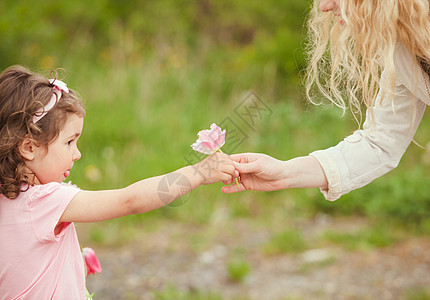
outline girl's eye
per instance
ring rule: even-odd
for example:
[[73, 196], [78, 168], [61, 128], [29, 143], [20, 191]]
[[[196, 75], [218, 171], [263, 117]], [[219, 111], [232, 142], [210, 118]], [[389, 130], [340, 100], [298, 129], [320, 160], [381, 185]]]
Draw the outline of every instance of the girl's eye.
[[70, 146], [72, 144], [73, 140], [71, 140], [66, 143]]

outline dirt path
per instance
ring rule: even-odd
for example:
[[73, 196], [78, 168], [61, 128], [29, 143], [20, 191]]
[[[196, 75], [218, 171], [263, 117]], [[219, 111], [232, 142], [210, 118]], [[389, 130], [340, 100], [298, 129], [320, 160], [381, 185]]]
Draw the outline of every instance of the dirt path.
[[[268, 229], [253, 227], [243, 221], [235, 221], [234, 229], [228, 230], [224, 227], [219, 230], [207, 228], [192, 228], [188, 225], [173, 223], [151, 233], [141, 233], [120, 247], [94, 247], [103, 266], [103, 272], [90, 277], [87, 281], [88, 290], [96, 293], [96, 299], [176, 299], [175, 293], [166, 291], [171, 290], [188, 295], [199, 292], [201, 296], [192, 299], [379, 299], [428, 299], [427, 296], [417, 298], [421, 293], [427, 295], [430, 290], [430, 238], [411, 237], [387, 247], [370, 250], [350, 251], [335, 245], [319, 245], [297, 254], [268, 255], [261, 251], [261, 245], [269, 239], [271, 233]], [[357, 227], [357, 220], [333, 220], [329, 222], [315, 222], [306, 225], [305, 231], [311, 245], [317, 234], [328, 228], [340, 226], [346, 230]], [[232, 257], [241, 256], [250, 264], [250, 272], [243, 282], [234, 282], [229, 278], [227, 267]], [[156, 297], [157, 292], [164, 296]], [[186, 296], [179, 299], [190, 299]], [[218, 296], [210, 298], [210, 294]]]

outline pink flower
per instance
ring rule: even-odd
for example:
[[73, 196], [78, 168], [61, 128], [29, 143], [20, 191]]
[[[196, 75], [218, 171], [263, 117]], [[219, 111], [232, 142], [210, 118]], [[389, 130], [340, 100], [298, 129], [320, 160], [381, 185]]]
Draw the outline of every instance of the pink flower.
[[200, 152], [204, 154], [211, 154], [217, 151], [224, 145], [225, 141], [225, 135], [227, 131], [223, 130], [214, 123], [210, 126], [210, 130], [202, 130], [198, 133], [198, 137], [197, 141], [193, 144], [191, 146], [194, 150]]
[[102, 268], [98, 259], [93, 249], [89, 248], [83, 248], [82, 251], [85, 260], [87, 272], [86, 278], [88, 275], [93, 274], [97, 272], [101, 272]]

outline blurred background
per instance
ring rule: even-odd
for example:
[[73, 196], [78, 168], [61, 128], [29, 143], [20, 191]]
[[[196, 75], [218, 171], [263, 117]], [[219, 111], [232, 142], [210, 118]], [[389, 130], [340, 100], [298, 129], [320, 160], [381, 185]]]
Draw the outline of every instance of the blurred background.
[[[90, 1], [20, 1], [2, 0], [0, 4], [0, 63], [2, 70], [13, 64], [20, 64], [49, 76], [51, 70], [61, 68], [60, 75], [82, 97], [87, 109], [83, 135], [78, 143], [83, 157], [74, 167], [70, 180], [85, 190], [120, 188], [141, 179], [167, 173], [200, 159], [190, 149], [199, 130], [206, 129], [214, 122], [228, 126], [225, 152], [261, 152], [284, 160], [334, 145], [358, 127], [349, 114], [342, 118], [340, 110], [329, 105], [314, 107], [304, 99], [302, 73], [305, 67], [306, 19], [312, 1], [179, 0], [135, 1], [94, 0]], [[426, 114], [416, 137], [417, 145], [412, 144], [397, 169], [360, 190], [354, 191], [335, 202], [326, 201], [317, 189], [280, 191], [268, 193], [254, 192], [226, 195], [220, 192], [221, 184], [200, 187], [171, 205], [149, 213], [95, 224], [77, 224], [81, 246], [96, 249], [104, 271], [87, 279], [87, 286], [97, 299], [430, 299], [430, 186], [430, 119]], [[262, 110], [255, 110], [252, 122], [242, 113], [257, 103]]]

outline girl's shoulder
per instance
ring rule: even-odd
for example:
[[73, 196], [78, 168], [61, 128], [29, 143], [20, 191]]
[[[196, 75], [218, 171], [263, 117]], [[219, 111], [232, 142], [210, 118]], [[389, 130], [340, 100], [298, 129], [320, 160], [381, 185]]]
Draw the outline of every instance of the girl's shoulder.
[[53, 182], [45, 184], [31, 186], [22, 194], [29, 198], [35, 199], [36, 198], [43, 198], [48, 196], [52, 196], [55, 194], [61, 195], [62, 194], [67, 194], [70, 192], [76, 191], [76, 192], [80, 190], [76, 185], [73, 185], [69, 183], [64, 183]]

